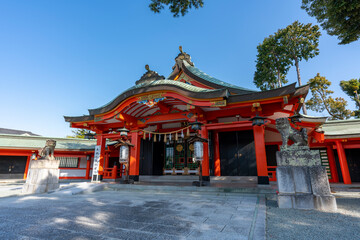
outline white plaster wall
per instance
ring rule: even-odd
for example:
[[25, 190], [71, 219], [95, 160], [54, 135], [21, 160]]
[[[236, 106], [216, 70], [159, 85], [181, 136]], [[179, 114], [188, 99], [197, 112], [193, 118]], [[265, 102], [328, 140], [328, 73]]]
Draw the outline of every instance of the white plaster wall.
[[86, 168], [87, 163], [86, 156], [85, 157], [81, 157], [80, 159], [79, 168]]
[[86, 173], [86, 169], [60, 169], [60, 177], [85, 177]]
[[282, 142], [280, 133], [265, 130], [265, 141], [266, 143], [275, 142]]

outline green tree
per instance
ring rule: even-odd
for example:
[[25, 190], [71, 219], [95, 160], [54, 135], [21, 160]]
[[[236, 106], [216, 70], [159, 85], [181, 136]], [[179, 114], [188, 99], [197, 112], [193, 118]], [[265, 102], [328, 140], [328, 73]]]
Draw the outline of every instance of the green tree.
[[306, 10], [309, 15], [316, 18], [319, 23], [328, 34], [337, 36], [340, 41], [339, 45], [340, 44], [347, 44], [355, 41], [359, 39], [360, 35], [360, 0], [302, 0], [302, 4], [301, 8]]
[[66, 136], [69, 138], [78, 138], [83, 139], [88, 138], [86, 139], [93, 138], [94, 135], [95, 137], [95, 133], [89, 130], [85, 129], [75, 129], [77, 130], [72, 130], [73, 134], [73, 136]]
[[[302, 24], [297, 21], [290, 25], [285, 28], [278, 31], [277, 35], [281, 35], [281, 44], [285, 48], [287, 57], [295, 64], [299, 86], [302, 86], [300, 73], [299, 62], [305, 59], [306, 61], [314, 57], [319, 54], [318, 43], [319, 45], [319, 38], [321, 34], [317, 25], [312, 26], [312, 24]], [[307, 113], [305, 105], [303, 105], [303, 110], [304, 114], [308, 114]]]
[[306, 102], [306, 106], [310, 109], [317, 112], [323, 112], [325, 109], [331, 117], [329, 118], [333, 120], [338, 119], [342, 120], [344, 119], [348, 119], [355, 114], [350, 110], [346, 109], [347, 104], [346, 100], [340, 97], [335, 98], [335, 99], [331, 97], [332, 91], [328, 89], [332, 83], [318, 73], [315, 77], [309, 80], [308, 83], [310, 86], [310, 90], [312, 94], [312, 98]]
[[151, 4], [150, 2], [149, 7], [153, 12], [158, 13], [160, 13], [163, 8], [164, 10], [164, 5], [169, 6], [170, 11], [172, 12], [174, 17], [179, 17], [179, 13], [183, 16], [187, 13], [189, 12], [187, 11], [193, 7], [196, 9], [203, 7], [203, 0], [151, 0]]
[[354, 100], [358, 109], [359, 110], [354, 111], [357, 118], [360, 118], [360, 96], [359, 98], [360, 90], [360, 79], [352, 79], [348, 81], [341, 81], [340, 84], [341, 89], [353, 100]]
[[288, 82], [286, 79], [286, 75], [289, 69], [291, 64], [291, 60], [286, 56], [285, 51], [285, 46], [280, 44], [281, 38], [281, 33], [276, 35], [271, 35], [264, 39], [263, 43], [259, 44], [257, 47], [258, 54], [257, 55], [256, 66], [256, 70], [254, 76], [254, 84], [262, 90], [268, 90], [277, 88]]

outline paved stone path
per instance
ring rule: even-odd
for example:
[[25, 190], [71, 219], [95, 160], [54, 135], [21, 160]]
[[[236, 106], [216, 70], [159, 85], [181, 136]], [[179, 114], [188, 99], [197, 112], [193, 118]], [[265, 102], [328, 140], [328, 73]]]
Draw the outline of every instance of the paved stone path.
[[170, 193], [136, 192], [123, 190], [119, 191], [103, 191], [89, 194], [75, 195], [48, 194], [0, 198], [0, 239], [127, 239], [265, 239], [265, 220], [266, 210], [264, 198], [253, 195], [229, 194], [216, 195], [203, 193], [175, 192]]

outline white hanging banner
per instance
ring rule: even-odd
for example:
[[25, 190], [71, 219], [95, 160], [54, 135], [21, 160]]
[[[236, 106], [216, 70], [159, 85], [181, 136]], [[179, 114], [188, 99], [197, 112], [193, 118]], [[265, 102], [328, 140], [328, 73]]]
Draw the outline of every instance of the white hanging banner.
[[[99, 176], [98, 174], [100, 162], [100, 157], [101, 147], [100, 145], [96, 145], [95, 148], [94, 155], [94, 159], [92, 173], [92, 181], [99, 181]], [[97, 176], [96, 177], [96, 178], [93, 177]]]

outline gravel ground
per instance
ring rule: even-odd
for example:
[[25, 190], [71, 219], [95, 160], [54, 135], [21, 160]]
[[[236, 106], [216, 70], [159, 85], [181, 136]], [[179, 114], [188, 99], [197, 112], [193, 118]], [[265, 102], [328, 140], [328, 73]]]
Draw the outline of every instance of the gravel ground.
[[355, 191], [343, 191], [339, 190], [334, 193], [337, 201], [338, 211], [334, 213], [311, 210], [285, 209], [278, 209], [276, 199], [267, 199], [267, 240], [278, 239], [333, 239], [352, 239], [350, 240], [360, 239], [360, 194], [359, 190]]

